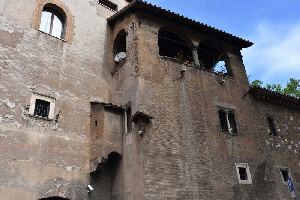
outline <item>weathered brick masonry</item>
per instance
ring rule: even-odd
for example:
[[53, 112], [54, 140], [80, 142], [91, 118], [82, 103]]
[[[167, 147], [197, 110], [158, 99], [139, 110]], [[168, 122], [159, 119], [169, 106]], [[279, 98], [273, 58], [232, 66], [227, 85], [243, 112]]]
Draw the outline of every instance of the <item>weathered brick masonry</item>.
[[[0, 177], [0, 199], [26, 199], [30, 200], [49, 199], [68, 199], [72, 200], [95, 199], [136, 200], [246, 199], [292, 199], [291, 194], [287, 186], [287, 178], [292, 178], [296, 196], [300, 193], [299, 149], [300, 145], [300, 100], [258, 88], [250, 88], [240, 50], [250, 47], [253, 43], [138, 0], [131, 1], [119, 0], [82, 1], [60, 0], [30, 0], [24, 1], [6, 0], [0, 3]], [[54, 32], [57, 25], [55, 16], [62, 21], [62, 34], [57, 36]], [[219, 74], [210, 69], [220, 61], [224, 62], [223, 70]], [[45, 12], [51, 13], [49, 30], [40, 26], [45, 22]]]

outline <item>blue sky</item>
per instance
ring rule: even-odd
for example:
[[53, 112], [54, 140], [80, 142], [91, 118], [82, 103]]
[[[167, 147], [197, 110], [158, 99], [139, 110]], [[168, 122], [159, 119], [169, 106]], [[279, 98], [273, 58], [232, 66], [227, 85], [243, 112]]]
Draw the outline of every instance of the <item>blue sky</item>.
[[147, 0], [146, 2], [150, 3], [192, 19], [224, 31], [255, 43], [251, 47], [242, 50], [243, 59], [250, 81], [257, 79], [262, 81], [264, 84], [281, 84], [285, 86], [289, 78], [293, 78], [300, 79], [300, 14], [299, 10], [300, 6], [300, 0], [185, 0], [181, 1], [177, 0]]

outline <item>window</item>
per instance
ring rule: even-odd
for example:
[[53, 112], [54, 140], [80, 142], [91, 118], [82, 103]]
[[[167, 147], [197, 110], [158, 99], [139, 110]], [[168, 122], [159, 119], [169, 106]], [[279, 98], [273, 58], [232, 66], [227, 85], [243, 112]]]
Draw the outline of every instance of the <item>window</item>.
[[252, 181], [250, 172], [249, 167], [247, 163], [238, 163], [234, 164], [236, 165], [236, 170], [238, 178], [240, 184], [252, 184]]
[[132, 114], [131, 109], [131, 103], [129, 103], [126, 105], [125, 112], [125, 133], [129, 133], [130, 132], [132, 128], [131, 121]]
[[115, 56], [115, 60], [117, 64], [118, 63], [122, 62], [122, 60], [125, 60], [126, 56], [126, 32], [123, 28], [122, 30], [120, 30], [116, 37], [114, 41], [113, 52]]
[[44, 117], [48, 118], [50, 107], [50, 102], [39, 99], [36, 99], [34, 114], [36, 116]]
[[62, 39], [63, 37], [64, 29], [64, 25], [65, 21], [62, 15], [55, 9], [51, 7], [44, 7], [42, 13], [40, 25], [39, 30], [43, 32], [47, 33], [55, 37]]
[[164, 28], [163, 28], [159, 30], [158, 35], [159, 55], [164, 56], [170, 57], [183, 62], [184, 60], [193, 62], [193, 59], [192, 52], [184, 39], [175, 33], [169, 31]]
[[31, 24], [32, 28], [46, 34], [51, 35], [67, 43], [71, 44], [73, 40], [74, 34], [74, 17], [70, 9], [60, 0], [40, 0], [36, 1], [33, 15]]
[[268, 118], [267, 116], [268, 127], [269, 125], [268, 132], [269, 136], [276, 136], [277, 134], [275, 127], [275, 124], [273, 118], [269, 116]]
[[33, 93], [30, 102], [29, 115], [34, 116], [50, 119], [52, 119], [54, 118], [54, 114], [55, 98], [47, 96], [41, 95], [42, 94]]
[[222, 132], [235, 133], [237, 133], [237, 126], [236, 121], [235, 114], [233, 110], [223, 109], [219, 109], [218, 114], [219, 114], [220, 126]]
[[211, 70], [215, 72], [219, 72], [227, 76], [233, 76], [228, 57], [226, 53], [220, 49], [216, 49], [216, 48], [208, 44], [204, 43], [200, 43], [198, 46], [197, 50], [199, 61], [201, 66], [208, 70]]
[[288, 185], [288, 181], [287, 183], [288, 178], [292, 177], [291, 176], [290, 171], [288, 167], [283, 167], [279, 166], [280, 176], [281, 174], [282, 184], [284, 185]]
[[98, 3], [107, 8], [115, 12], [117, 11], [117, 5], [108, 0], [99, 0], [99, 2]]

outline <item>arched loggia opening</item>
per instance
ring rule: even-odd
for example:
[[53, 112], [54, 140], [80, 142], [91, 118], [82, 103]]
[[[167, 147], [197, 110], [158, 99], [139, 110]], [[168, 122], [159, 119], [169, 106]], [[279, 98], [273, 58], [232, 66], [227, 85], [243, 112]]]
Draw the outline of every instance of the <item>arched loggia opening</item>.
[[120, 154], [116, 152], [111, 152], [108, 156], [107, 158], [102, 158], [101, 162], [98, 164], [97, 168], [94, 172], [90, 173], [90, 184], [93, 188], [94, 189], [90, 194], [90, 199], [93, 200], [99, 199], [100, 196], [102, 200], [103, 199], [122, 199], [122, 195], [123, 191], [122, 190], [123, 186], [122, 186], [121, 163], [121, 158], [122, 158]]
[[226, 53], [206, 43], [200, 43], [197, 50], [200, 66], [203, 67], [208, 70], [212, 69], [216, 72], [221, 72], [225, 74], [225, 75], [232, 76], [232, 69], [231, 69], [228, 57]]
[[116, 64], [122, 61], [123, 60], [125, 60], [126, 56], [126, 32], [123, 28], [122, 30], [120, 30], [116, 37], [114, 41], [113, 48], [113, 52]]
[[192, 52], [191, 50], [183, 38], [173, 32], [170, 31], [163, 28], [159, 30], [158, 35], [159, 55], [174, 58], [180, 61], [187, 60], [192, 62], [193, 60]]

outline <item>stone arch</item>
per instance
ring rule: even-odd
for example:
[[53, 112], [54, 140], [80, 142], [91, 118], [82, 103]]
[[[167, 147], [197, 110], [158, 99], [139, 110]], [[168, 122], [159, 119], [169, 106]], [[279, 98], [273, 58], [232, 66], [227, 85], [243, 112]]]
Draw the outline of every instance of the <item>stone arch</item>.
[[193, 46], [194, 46], [191, 40], [181, 31], [172, 27], [163, 27], [159, 29], [158, 34], [158, 39], [159, 53], [161, 56], [165, 56], [177, 58], [177, 60], [179, 56], [179, 60], [186, 60], [193, 61], [192, 50]]
[[116, 36], [114, 40], [113, 47], [113, 53], [115, 57], [118, 53], [123, 52], [127, 53], [126, 52], [126, 47], [127, 49], [126, 45], [127, 39], [126, 40], [127, 32], [124, 30], [126, 29], [121, 29]]
[[230, 65], [230, 61], [228, 55], [228, 54], [224, 49], [223, 47], [210, 40], [205, 40], [201, 42], [200, 42], [197, 48], [198, 60], [199, 58], [200, 65], [206, 69], [211, 69], [213, 68], [216, 72], [223, 71], [225, 75], [232, 76], [232, 69]]
[[66, 5], [59, 0], [37, 0], [36, 2], [33, 19], [32, 22], [32, 28], [39, 30], [41, 21], [42, 14], [43, 10], [45, 7], [54, 9], [55, 10], [61, 14], [64, 19], [64, 26], [63, 39], [68, 43], [72, 43], [74, 30], [74, 18], [69, 9]]
[[119, 196], [120, 198], [123, 194], [122, 187], [123, 189], [122, 179], [121, 160], [122, 156], [117, 152], [111, 152], [107, 157], [103, 157], [101, 161], [94, 172], [90, 173], [90, 184], [94, 189], [92, 193], [89, 195], [91, 195], [91, 199], [96, 199], [100, 196], [104, 199], [116, 199], [113, 197]]

